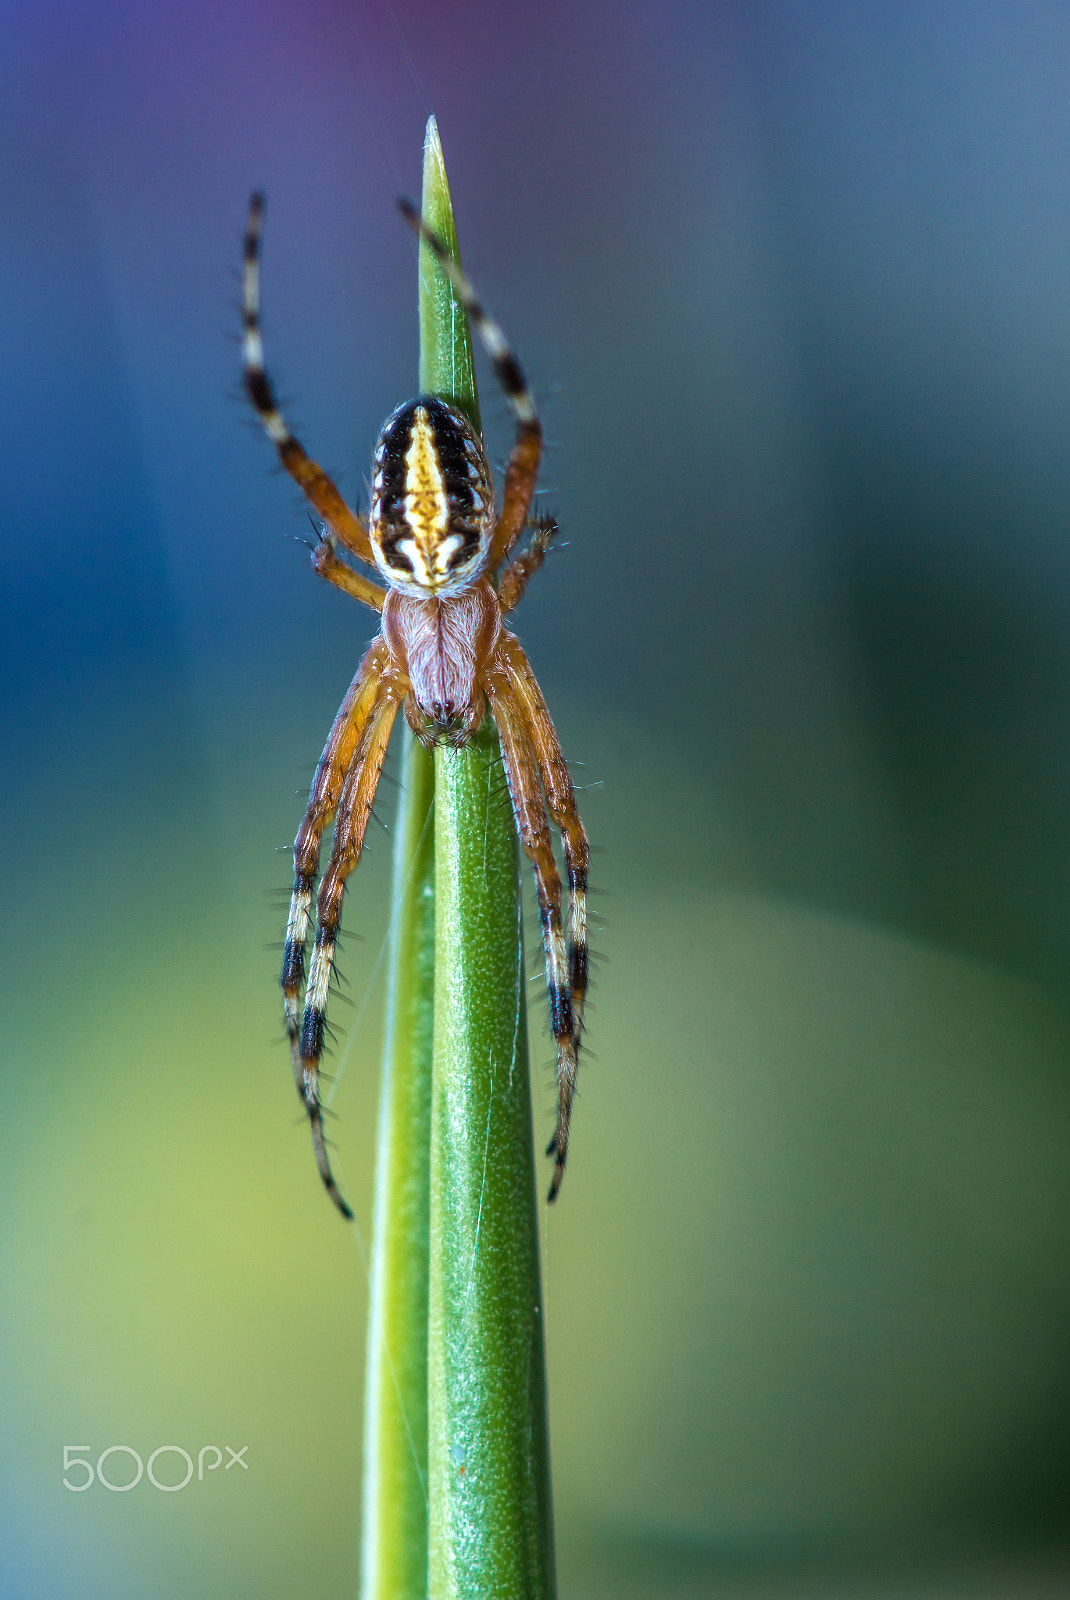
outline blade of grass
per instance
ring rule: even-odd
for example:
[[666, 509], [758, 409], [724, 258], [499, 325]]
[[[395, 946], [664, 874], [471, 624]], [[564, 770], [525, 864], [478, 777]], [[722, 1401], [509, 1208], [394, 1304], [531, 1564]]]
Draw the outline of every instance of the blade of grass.
[[[503, 778], [497, 733], [488, 710], [476, 740], [460, 751], [441, 746], [435, 752], [435, 993], [431, 1147], [431, 1200], [428, 1374], [429, 1600], [457, 1600], [478, 1595], [548, 1600], [555, 1591], [541, 1296], [529, 1080], [517, 838]], [[457, 244], [437, 129], [431, 119], [425, 153], [423, 215], [456, 255]], [[423, 243], [421, 247], [421, 329], [467, 321], [446, 278]], [[440, 384], [479, 428], [474, 388], [456, 360], [449, 372], [428, 366], [429, 388]]]
[[476, 739], [464, 749], [436, 751], [436, 993], [431, 1172], [431, 1269], [429, 1322], [430, 1600], [459, 1600], [482, 1595], [543, 1600], [555, 1593], [543, 1340], [516, 834], [503, 781], [497, 733], [488, 714]]
[[[434, 764], [430, 753], [406, 735], [393, 861], [386, 1031], [377, 1146], [369, 1322], [366, 1367], [361, 1572], [361, 1600], [424, 1600], [427, 1592], [427, 1358], [430, 1105], [434, 996]], [[420, 390], [452, 399], [480, 427], [468, 319], [426, 246], [420, 243]], [[424, 159], [423, 212], [456, 252], [456, 234], [437, 127], [429, 122]]]
[[[410, 742], [395, 852], [388, 1027], [379, 1141], [366, 1412], [362, 1600], [431, 1600], [487, 1594], [551, 1600], [555, 1591], [536, 1206], [529, 1095], [517, 846], [510, 808], [503, 794], [498, 739], [489, 712], [476, 740], [464, 751], [437, 751], [432, 785], [430, 757]], [[426, 246], [420, 243], [420, 389], [450, 399], [480, 428], [467, 318]], [[430, 119], [425, 148], [422, 214], [456, 254], [457, 241], [437, 126]], [[432, 1026], [434, 1081], [429, 1091]], [[426, 820], [434, 800], [433, 838]]]

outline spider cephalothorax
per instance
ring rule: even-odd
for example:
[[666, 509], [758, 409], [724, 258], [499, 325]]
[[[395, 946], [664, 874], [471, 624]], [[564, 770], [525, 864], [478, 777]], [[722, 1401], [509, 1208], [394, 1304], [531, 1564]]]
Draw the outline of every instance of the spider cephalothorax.
[[[282, 461], [324, 522], [312, 561], [321, 576], [381, 614], [381, 631], [358, 668], [323, 751], [294, 847], [294, 881], [283, 959], [284, 1014], [298, 1091], [310, 1120], [319, 1173], [341, 1212], [351, 1215], [331, 1176], [323, 1134], [319, 1071], [344, 886], [359, 857], [398, 706], [423, 743], [465, 745], [479, 727], [488, 704], [493, 712], [520, 841], [533, 866], [540, 912], [559, 1085], [556, 1129], [547, 1151], [556, 1157], [549, 1199], [556, 1198], [565, 1166], [587, 981], [586, 907], [588, 848], [562, 752], [542, 694], [518, 641], [502, 622], [545, 557], [557, 524], [530, 516], [541, 450], [541, 428], [519, 364], [445, 248], [407, 201], [400, 208], [434, 252], [487, 349], [518, 423], [499, 510], [482, 442], [464, 415], [446, 401], [425, 394], [398, 407], [385, 422], [374, 454], [370, 516], [365, 526], [287, 428], [265, 369], [259, 322], [259, 252], [264, 199], [253, 195], [245, 238], [243, 307], [245, 388]], [[319, 885], [311, 960], [306, 960], [322, 837], [334, 819], [331, 855]], [[560, 833], [569, 886], [567, 932], [562, 919], [562, 889], [550, 837], [550, 818]], [[338, 555], [339, 542], [358, 561], [375, 566], [389, 587], [385, 590]], [[526, 526], [535, 530], [526, 551], [506, 565]]]
[[460, 747], [476, 732], [483, 718], [485, 694], [479, 680], [498, 643], [502, 627], [499, 599], [490, 582], [484, 578], [461, 592], [440, 598], [415, 599], [408, 593], [393, 589], [384, 600], [382, 630], [395, 662], [407, 673], [411, 689], [404, 706], [411, 728], [429, 748], [441, 739]]

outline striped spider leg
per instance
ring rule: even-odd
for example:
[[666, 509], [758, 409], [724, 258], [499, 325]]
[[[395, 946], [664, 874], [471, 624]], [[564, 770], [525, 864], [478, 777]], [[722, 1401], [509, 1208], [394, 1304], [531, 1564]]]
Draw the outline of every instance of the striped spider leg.
[[[253, 195], [245, 237], [243, 314], [245, 390], [287, 469], [325, 524], [312, 558], [319, 575], [381, 614], [381, 633], [367, 652], [340, 709], [316, 772], [294, 848], [294, 882], [281, 977], [285, 1019], [298, 1091], [309, 1118], [317, 1164], [327, 1190], [343, 1215], [352, 1216], [332, 1177], [323, 1132], [318, 1073], [346, 878], [357, 865], [397, 709], [426, 747], [466, 745], [479, 728], [489, 700], [495, 718], [517, 830], [536, 879], [559, 1088], [556, 1128], [547, 1152], [556, 1158], [549, 1199], [558, 1194], [566, 1160], [587, 980], [586, 904], [588, 848], [561, 748], [539, 687], [518, 641], [503, 625], [557, 533], [553, 520], [530, 517], [541, 452], [541, 427], [518, 361], [444, 246], [408, 201], [399, 202], [402, 213], [435, 253], [486, 348], [516, 419], [516, 436], [506, 469], [500, 511], [482, 442], [460, 410], [436, 396], [423, 395], [398, 407], [385, 421], [374, 453], [370, 515], [364, 524], [288, 430], [265, 368], [259, 321], [259, 257], [264, 201]], [[311, 962], [305, 965], [322, 838], [333, 819], [333, 847], [319, 887]], [[560, 832], [570, 891], [567, 932], [562, 923], [562, 890], [550, 834], [550, 819]], [[338, 553], [338, 544], [359, 561], [375, 566], [387, 589], [361, 574]], [[501, 570], [528, 526], [535, 530], [525, 552]]]

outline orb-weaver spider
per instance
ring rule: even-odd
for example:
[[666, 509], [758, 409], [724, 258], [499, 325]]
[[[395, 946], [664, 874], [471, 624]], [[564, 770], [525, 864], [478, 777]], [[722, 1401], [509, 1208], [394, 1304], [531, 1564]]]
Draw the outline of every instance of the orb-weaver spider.
[[[324, 1139], [319, 1084], [319, 1067], [345, 880], [358, 861], [398, 706], [423, 744], [464, 746], [480, 727], [488, 701], [496, 723], [518, 834], [534, 871], [544, 944], [551, 1025], [557, 1052], [558, 1102], [556, 1129], [546, 1152], [556, 1158], [548, 1199], [556, 1198], [565, 1166], [588, 973], [586, 918], [588, 847], [563, 754], [541, 691], [519, 642], [501, 623], [545, 558], [557, 524], [530, 516], [541, 452], [541, 427], [518, 361], [444, 246], [408, 201], [398, 201], [404, 216], [429, 245], [475, 326], [517, 420], [516, 438], [507, 465], [500, 511], [482, 442], [459, 409], [426, 394], [400, 405], [385, 421], [374, 452], [370, 512], [366, 524], [348, 507], [329, 476], [308, 456], [282, 417], [265, 365], [259, 318], [259, 259], [265, 199], [252, 195], [244, 243], [243, 354], [245, 389], [284, 465], [323, 522], [311, 559], [319, 575], [382, 615], [381, 632], [360, 664], [320, 758], [294, 848], [294, 879], [281, 974], [285, 1021], [298, 1093], [309, 1118], [317, 1165], [327, 1190], [343, 1215], [352, 1216], [332, 1177]], [[305, 981], [305, 955], [322, 835], [334, 818], [331, 858], [320, 883], [312, 958]], [[560, 831], [570, 890], [567, 941], [562, 923], [561, 890], [546, 813]], [[388, 586], [385, 590], [339, 556], [338, 544], [359, 561], [376, 567]], [[535, 530], [526, 551], [501, 571], [526, 527]]]

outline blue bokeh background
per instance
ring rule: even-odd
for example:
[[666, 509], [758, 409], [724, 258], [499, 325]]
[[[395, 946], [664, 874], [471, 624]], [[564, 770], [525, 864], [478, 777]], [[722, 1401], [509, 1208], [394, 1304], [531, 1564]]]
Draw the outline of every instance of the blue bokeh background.
[[[349, 897], [351, 1012], [338, 1058], [338, 1158], [363, 1231], [352, 1239], [322, 1200], [279, 1043], [275, 905], [310, 770], [372, 624], [307, 570], [304, 514], [239, 397], [235, 268], [249, 189], [270, 195], [263, 284], [269, 357], [299, 432], [357, 500], [379, 421], [414, 386], [415, 252], [392, 201], [417, 187], [425, 115], [439, 116], [466, 265], [526, 361], [547, 423], [546, 497], [568, 537], [516, 619], [560, 726], [598, 856], [603, 954], [567, 1192], [542, 1220], [562, 1595], [1064, 1594], [1070, 1453], [1068, 977], [1070, 970], [1070, 25], [1058, 0], [890, 0], [434, 7], [420, 0], [8, 3], [0, 68], [0, 284], [3, 822], [10, 884], [3, 936], [6, 1023], [0, 1168], [0, 1590], [9, 1596], [352, 1595], [356, 1569], [363, 1333], [388, 846], [382, 833]], [[63, 1489], [63, 1445], [249, 1446], [248, 1463], [171, 1494]], [[537, 1007], [535, 1118], [549, 1124], [553, 1072]], [[483, 379], [491, 455], [508, 449], [506, 408]]]

